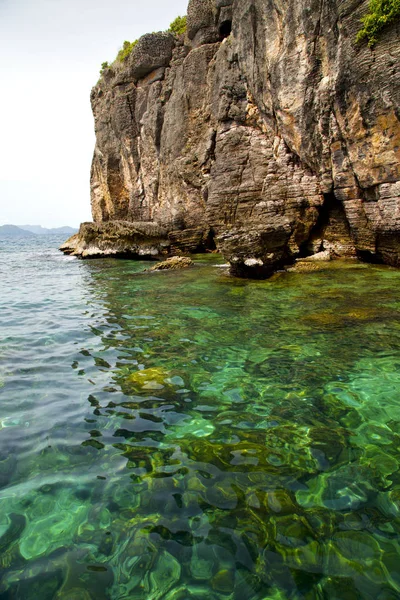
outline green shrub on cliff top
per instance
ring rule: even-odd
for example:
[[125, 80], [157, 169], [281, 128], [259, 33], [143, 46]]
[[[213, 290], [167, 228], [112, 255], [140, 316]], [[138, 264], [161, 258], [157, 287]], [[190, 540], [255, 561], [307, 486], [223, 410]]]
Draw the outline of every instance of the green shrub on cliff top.
[[108, 62], [106, 61], [107, 62], [103, 62], [101, 66], [100, 75], [103, 75], [104, 71], [110, 66]]
[[183, 34], [186, 32], [187, 24], [187, 17], [185, 16], [179, 16], [173, 21], [172, 21], [169, 27], [168, 31], [177, 35]]
[[[122, 48], [120, 49], [114, 62], [118, 61], [121, 62], [125, 61], [128, 56], [129, 56], [139, 40], [136, 40], [132, 42], [124, 41]], [[108, 69], [111, 65], [107, 61], [102, 63], [100, 73], [102, 76], [107, 68]]]
[[[172, 21], [169, 27], [168, 32], [172, 33], [176, 35], [184, 34], [186, 31], [186, 16], [179, 16]], [[134, 48], [138, 42], [138, 40], [131, 42], [125, 40], [121, 49], [120, 49], [114, 62], [124, 62], [131, 53]], [[103, 62], [101, 66], [100, 74], [103, 75], [106, 69], [111, 66], [107, 62]]]
[[136, 40], [132, 42], [126, 41], [124, 41], [123, 46], [118, 53], [117, 56], [116, 60], [122, 62], [129, 56], [134, 48], [138, 42], [138, 40]]
[[373, 46], [377, 43], [379, 32], [387, 25], [397, 20], [400, 16], [400, 0], [370, 0], [369, 10], [368, 14], [361, 19], [363, 27], [357, 34], [357, 41], [361, 41], [367, 38], [369, 47]]

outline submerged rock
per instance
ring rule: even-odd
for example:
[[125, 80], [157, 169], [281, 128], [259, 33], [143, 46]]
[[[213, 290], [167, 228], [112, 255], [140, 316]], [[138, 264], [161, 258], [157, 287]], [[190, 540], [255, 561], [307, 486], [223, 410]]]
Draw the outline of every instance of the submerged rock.
[[19, 514], [11, 513], [9, 517], [10, 524], [8, 528], [5, 532], [0, 538], [0, 552], [6, 552], [9, 547], [15, 542], [19, 539], [26, 526], [26, 519], [23, 515]]
[[308, 480], [308, 490], [299, 490], [296, 494], [297, 503], [306, 508], [315, 507], [324, 507], [335, 511], [350, 510], [357, 510], [376, 498], [378, 492], [376, 479], [371, 471], [367, 468], [357, 465], [343, 465], [332, 472], [322, 473], [315, 478]]
[[160, 367], [154, 367], [136, 371], [126, 377], [124, 383], [141, 389], [154, 390], [162, 390], [167, 384], [166, 380], [169, 376], [169, 372]]
[[189, 435], [189, 440], [191, 436], [199, 438], [207, 437], [213, 433], [215, 429], [214, 425], [209, 421], [201, 417], [191, 418], [187, 417], [176, 425], [174, 429], [167, 437], [179, 439], [186, 439]]
[[168, 591], [175, 585], [178, 583], [181, 575], [181, 567], [177, 560], [172, 555], [166, 551], [163, 551], [160, 555], [153, 569], [148, 576], [148, 584], [144, 586], [147, 590], [147, 587], [151, 593], [151, 597], [157, 600], [163, 598]]
[[211, 586], [213, 590], [225, 594], [229, 594], [233, 592], [235, 580], [235, 573], [231, 570], [226, 569], [222, 569], [217, 572], [211, 580]]

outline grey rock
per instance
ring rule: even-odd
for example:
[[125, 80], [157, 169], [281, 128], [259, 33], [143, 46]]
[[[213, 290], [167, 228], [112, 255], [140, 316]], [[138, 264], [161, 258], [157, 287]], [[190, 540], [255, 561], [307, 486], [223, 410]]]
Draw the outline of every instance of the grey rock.
[[172, 51], [175, 44], [173, 35], [165, 32], [160, 32], [143, 35], [139, 40], [128, 59], [128, 69], [131, 68], [131, 72], [134, 79], [141, 79], [156, 69], [162, 67], [168, 66], [172, 56]]
[[217, 9], [214, 0], [189, 0], [187, 15], [187, 37], [196, 45], [215, 42], [219, 40], [219, 33], [216, 25], [217, 15]]
[[219, 32], [222, 38], [223, 34], [222, 25], [229, 22], [230, 26], [231, 24], [233, 13], [232, 7], [233, 6], [230, 5], [222, 7], [219, 13], [218, 23], [219, 27]]

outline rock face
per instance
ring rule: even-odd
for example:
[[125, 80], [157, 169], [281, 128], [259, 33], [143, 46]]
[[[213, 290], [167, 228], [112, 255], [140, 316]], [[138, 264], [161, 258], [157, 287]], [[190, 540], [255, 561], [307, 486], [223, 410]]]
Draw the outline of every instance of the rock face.
[[91, 174], [92, 213], [97, 227], [110, 221], [153, 222], [168, 231], [171, 253], [218, 248], [227, 258], [235, 275], [264, 276], [300, 257], [328, 251], [330, 256], [356, 256], [400, 266], [400, 64], [399, 23], [386, 27], [374, 49], [355, 41], [361, 18], [368, 10], [368, 0], [287, 0], [283, 4], [278, 0], [190, 0], [188, 8], [188, 28], [185, 40], [161, 33], [144, 36], [124, 64], [108, 69], [91, 94], [97, 140]]

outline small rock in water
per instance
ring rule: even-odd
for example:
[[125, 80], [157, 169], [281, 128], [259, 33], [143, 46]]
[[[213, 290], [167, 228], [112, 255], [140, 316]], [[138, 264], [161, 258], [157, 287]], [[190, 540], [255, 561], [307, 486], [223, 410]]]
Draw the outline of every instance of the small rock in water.
[[189, 257], [183, 257], [175, 256], [170, 258], [169, 258], [164, 261], [159, 263], [148, 269], [149, 271], [170, 270], [175, 270], [189, 267], [194, 263]]
[[184, 380], [179, 376], [172, 376], [174, 377], [167, 378], [165, 381], [168, 383], [179, 387], [183, 387], [185, 384]]
[[222, 593], [227, 594], [232, 592], [234, 587], [234, 573], [230, 570], [222, 569], [213, 577], [211, 581], [211, 585], [214, 590]]
[[331, 260], [331, 255], [328, 249], [324, 251], [321, 251], [314, 254], [308, 257], [302, 259], [298, 262], [304, 262], [327, 261]]
[[154, 380], [150, 380], [152, 381], [147, 381], [142, 387], [142, 389], [147, 390], [160, 390], [164, 388], [164, 385], [161, 384]]
[[[210, 435], [214, 432], [215, 428], [213, 424], [207, 420], [201, 417], [196, 418], [192, 418], [189, 422], [178, 423], [178, 428], [174, 434], [175, 438], [184, 438], [188, 435], [192, 435], [199, 438], [206, 437]], [[189, 399], [185, 399], [186, 402]]]
[[164, 383], [170, 373], [162, 368], [157, 367], [153, 367], [133, 372], [126, 377], [126, 383], [135, 385], [143, 389], [160, 389], [164, 388]]
[[150, 589], [155, 593], [150, 596], [156, 598], [164, 597], [164, 594], [179, 581], [181, 574], [181, 567], [178, 561], [170, 554], [164, 550], [160, 556], [155, 567], [154, 567], [149, 576], [150, 584]]

